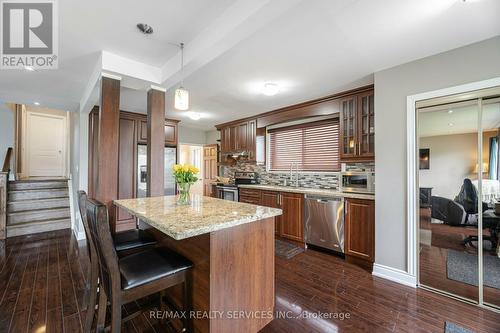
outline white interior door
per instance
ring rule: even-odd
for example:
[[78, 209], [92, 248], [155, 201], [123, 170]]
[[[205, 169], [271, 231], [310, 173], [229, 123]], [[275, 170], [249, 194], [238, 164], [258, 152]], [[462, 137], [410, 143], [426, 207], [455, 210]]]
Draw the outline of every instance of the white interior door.
[[60, 177], [64, 176], [65, 157], [66, 121], [65, 117], [40, 113], [28, 112], [27, 117], [27, 156], [28, 176], [56, 177]]

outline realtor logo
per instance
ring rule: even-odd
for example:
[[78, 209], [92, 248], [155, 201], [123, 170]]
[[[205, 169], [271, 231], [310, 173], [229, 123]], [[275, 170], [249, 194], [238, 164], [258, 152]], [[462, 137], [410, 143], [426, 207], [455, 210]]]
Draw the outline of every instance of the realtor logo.
[[1, 59], [0, 68], [5, 69], [23, 69], [28, 66], [37, 69], [56, 69], [58, 64], [58, 44], [57, 13], [56, 2], [49, 0], [42, 1], [34, 0], [28, 2], [24, 2], [12, 0], [1, 0], [0, 5], [1, 31], [0, 35], [1, 39]]

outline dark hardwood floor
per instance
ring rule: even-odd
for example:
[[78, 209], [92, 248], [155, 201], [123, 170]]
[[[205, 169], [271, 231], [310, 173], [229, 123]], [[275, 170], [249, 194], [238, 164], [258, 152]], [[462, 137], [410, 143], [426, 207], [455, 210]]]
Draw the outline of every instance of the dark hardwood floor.
[[[461, 241], [470, 235], [477, 235], [477, 229], [472, 227], [456, 227], [448, 225], [431, 223], [430, 213], [428, 209], [420, 209], [420, 228], [431, 231], [432, 236], [431, 241], [431, 245], [420, 244], [420, 282], [425, 285], [431, 287], [448, 292], [476, 301], [478, 300], [478, 287], [458, 281], [448, 279], [447, 274], [446, 262], [448, 250], [454, 250], [469, 253], [477, 256], [477, 248], [463, 245]], [[500, 307], [500, 290], [495, 288], [484, 286], [484, 301]], [[483, 251], [483, 256], [491, 256], [492, 254], [488, 251]], [[489, 235], [488, 231], [484, 230], [484, 235]]]
[[[319, 252], [309, 250], [289, 260], [276, 258], [276, 314], [289, 318], [276, 318], [261, 332], [444, 332], [444, 321], [449, 321], [478, 332], [500, 332], [500, 314], [479, 308], [420, 289], [414, 289], [375, 277], [355, 266], [346, 263], [340, 258]], [[82, 319], [85, 313], [85, 274], [88, 266], [85, 249], [77, 243], [69, 230], [65, 230], [28, 236], [11, 238], [4, 242], [0, 256], [0, 332], [81, 332]], [[168, 331], [160, 322], [142, 315], [123, 326], [122, 332], [163, 332]], [[133, 311], [140, 303], [129, 304], [124, 311]], [[329, 318], [325, 318], [325, 313], [331, 313]], [[318, 314], [323, 314], [323, 318], [318, 318]]]

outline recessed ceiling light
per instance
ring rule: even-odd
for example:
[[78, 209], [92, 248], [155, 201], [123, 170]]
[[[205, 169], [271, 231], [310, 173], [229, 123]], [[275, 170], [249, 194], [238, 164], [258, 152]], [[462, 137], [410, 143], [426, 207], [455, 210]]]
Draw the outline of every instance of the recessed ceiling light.
[[35, 69], [31, 66], [26, 66], [23, 68], [27, 71], [35, 71]]
[[448, 123], [448, 127], [449, 125], [450, 127], [454, 125], [454, 123], [450, 123], [452, 122]]
[[268, 82], [266, 83], [265, 83], [262, 89], [262, 93], [267, 96], [272, 96], [276, 95], [279, 91], [280, 90], [279, 86], [275, 83]]
[[199, 120], [201, 118], [201, 114], [196, 112], [187, 112], [187, 115], [190, 119], [195, 120]]
[[37, 106], [41, 105], [40, 104], [39, 102], [34, 102], [33, 104]]
[[451, 114], [455, 111], [452, 110], [448, 110], [448, 114]]

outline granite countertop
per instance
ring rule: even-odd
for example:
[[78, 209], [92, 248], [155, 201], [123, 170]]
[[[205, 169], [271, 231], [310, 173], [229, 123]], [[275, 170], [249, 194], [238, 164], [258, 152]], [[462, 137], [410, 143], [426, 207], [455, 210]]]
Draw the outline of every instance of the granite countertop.
[[191, 205], [180, 206], [176, 204], [177, 196], [154, 197], [133, 199], [114, 200], [114, 204], [140, 219], [174, 239], [179, 240], [224, 229], [243, 224], [249, 223], [276, 216], [281, 215], [283, 210], [272, 208], [196, 195], [191, 195]]
[[237, 185], [241, 188], [252, 188], [264, 190], [297, 193], [324, 196], [341, 196], [347, 198], [355, 198], [360, 199], [375, 200], [375, 194], [362, 194], [358, 193], [342, 192], [337, 190], [327, 189], [321, 189], [298, 187], [287, 186], [271, 185]]

